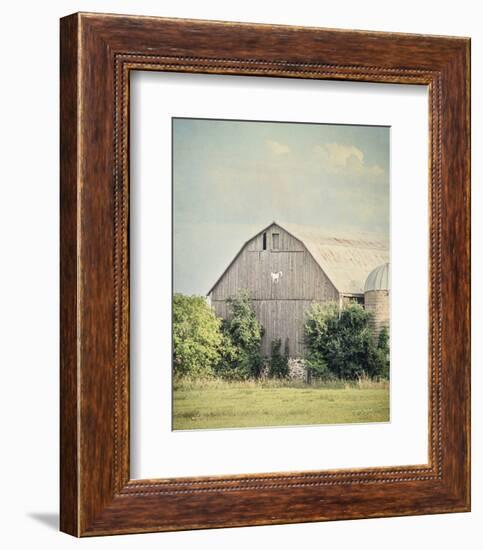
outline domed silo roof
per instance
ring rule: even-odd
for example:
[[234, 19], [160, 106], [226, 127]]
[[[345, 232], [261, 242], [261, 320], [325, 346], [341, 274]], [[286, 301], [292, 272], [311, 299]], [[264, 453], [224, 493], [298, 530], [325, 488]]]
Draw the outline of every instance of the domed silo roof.
[[385, 263], [377, 267], [370, 272], [365, 282], [364, 292], [373, 291], [386, 291], [390, 290], [389, 263]]

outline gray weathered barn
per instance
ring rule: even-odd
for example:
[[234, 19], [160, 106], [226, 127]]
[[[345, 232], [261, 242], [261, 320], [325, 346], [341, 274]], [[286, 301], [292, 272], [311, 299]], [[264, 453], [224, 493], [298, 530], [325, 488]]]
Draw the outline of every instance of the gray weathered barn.
[[280, 338], [284, 343], [287, 337], [291, 357], [299, 357], [303, 352], [304, 313], [312, 302], [336, 301], [342, 306], [344, 301], [352, 299], [364, 304], [364, 286], [369, 273], [377, 267], [389, 261], [389, 249], [387, 241], [370, 236], [330, 236], [313, 227], [274, 222], [246, 242], [210, 290], [208, 296], [217, 315], [223, 318], [228, 318], [230, 313], [226, 300], [242, 289], [248, 290], [252, 299], [257, 317], [265, 330], [262, 342], [262, 353], [269, 356], [272, 339]]

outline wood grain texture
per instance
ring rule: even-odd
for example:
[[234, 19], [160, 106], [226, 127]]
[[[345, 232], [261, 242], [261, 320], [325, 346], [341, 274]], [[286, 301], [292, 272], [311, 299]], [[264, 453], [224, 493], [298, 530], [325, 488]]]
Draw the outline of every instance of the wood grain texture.
[[[61, 20], [61, 530], [77, 536], [278, 523], [464, 511], [470, 508], [470, 413], [470, 354], [469, 39], [261, 25], [76, 13]], [[348, 80], [429, 85], [430, 95], [430, 169], [429, 180], [430, 214], [429, 455], [427, 464], [402, 467], [171, 479], [140, 480], [129, 480], [129, 176], [129, 71], [144, 70]]]
[[61, 87], [60, 94], [60, 156], [62, 160], [60, 168], [60, 255], [61, 259], [60, 272], [60, 292], [61, 296], [60, 311], [61, 346], [60, 351], [60, 385], [62, 389], [60, 396], [60, 529], [66, 532], [77, 533], [78, 527], [78, 467], [77, 454], [79, 434], [77, 422], [77, 368], [78, 360], [77, 337], [77, 315], [78, 311], [77, 294], [77, 164], [78, 160], [77, 123], [78, 118], [77, 105], [77, 54], [78, 18], [68, 18], [61, 27], [60, 76]]

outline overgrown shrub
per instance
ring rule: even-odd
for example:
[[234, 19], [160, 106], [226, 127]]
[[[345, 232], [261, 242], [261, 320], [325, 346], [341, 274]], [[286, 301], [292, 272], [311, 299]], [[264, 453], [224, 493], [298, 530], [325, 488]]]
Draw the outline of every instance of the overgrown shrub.
[[376, 351], [377, 359], [376, 357], [376, 362], [380, 371], [380, 376], [389, 379], [390, 359], [389, 336], [389, 332], [387, 328], [383, 327], [379, 334]]
[[223, 341], [223, 336], [221, 330], [221, 321], [215, 314], [204, 298], [200, 296], [187, 296], [180, 294], [175, 294], [173, 298], [173, 352], [174, 372], [175, 376], [189, 376], [204, 377], [211, 376], [220, 360]]
[[346, 379], [354, 379], [366, 376], [372, 377], [387, 377], [389, 373], [388, 354], [389, 347], [387, 330], [376, 344], [369, 323], [371, 314], [358, 304], [352, 303], [340, 310], [337, 304], [333, 303], [323, 305], [314, 303], [307, 312], [305, 326], [305, 342], [307, 350], [305, 359], [307, 366], [313, 376], [324, 378], [336, 377]]
[[271, 341], [271, 349], [270, 366], [269, 373], [271, 377], [276, 378], [287, 378], [289, 370], [288, 365], [288, 339], [285, 340], [284, 354], [282, 356], [281, 349], [282, 343], [280, 338], [278, 338]]
[[244, 380], [247, 378], [246, 373], [239, 368], [240, 362], [240, 350], [233, 342], [230, 333], [229, 333], [226, 321], [222, 321], [222, 344], [221, 348], [220, 359], [215, 368], [215, 373], [217, 377], [227, 380], [235, 381]]
[[256, 317], [248, 292], [243, 291], [227, 301], [233, 313], [228, 320], [219, 319], [203, 297], [175, 294], [173, 300], [173, 357], [175, 377], [205, 379], [214, 376], [232, 380], [241, 380], [260, 377], [262, 366], [260, 347], [263, 330]]
[[256, 317], [248, 291], [240, 291], [237, 295], [226, 300], [232, 312], [229, 320], [224, 321], [222, 327], [224, 338], [223, 350], [221, 360], [217, 369], [217, 374], [226, 378], [237, 379], [257, 378], [261, 375], [262, 361], [260, 346], [263, 330]]

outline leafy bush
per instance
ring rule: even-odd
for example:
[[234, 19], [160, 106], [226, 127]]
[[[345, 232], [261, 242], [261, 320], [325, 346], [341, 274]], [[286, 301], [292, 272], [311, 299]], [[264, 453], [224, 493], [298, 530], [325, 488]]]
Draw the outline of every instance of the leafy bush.
[[387, 328], [383, 327], [379, 333], [378, 342], [376, 350], [376, 354], [377, 356], [376, 361], [380, 370], [380, 376], [384, 378], [389, 378], [390, 359], [389, 338], [389, 332]]
[[218, 374], [225, 377], [235, 379], [243, 379], [260, 376], [262, 367], [262, 360], [260, 346], [263, 330], [256, 317], [248, 291], [240, 291], [236, 296], [229, 298], [227, 302], [232, 311], [231, 318], [223, 323], [224, 345], [222, 360], [218, 370]]
[[173, 298], [173, 350], [174, 372], [176, 376], [187, 376], [206, 377], [212, 375], [216, 366], [220, 360], [223, 337], [221, 330], [221, 321], [215, 314], [204, 298], [200, 296], [187, 296], [180, 294], [175, 294]]
[[278, 378], [284, 378], [288, 376], [289, 369], [288, 368], [288, 339], [285, 340], [284, 355], [282, 355], [281, 350], [281, 340], [282, 339], [278, 338], [271, 341], [271, 349], [270, 368], [269, 372], [271, 377]]
[[256, 318], [248, 292], [242, 292], [227, 301], [232, 311], [230, 320], [219, 319], [203, 297], [175, 294], [173, 300], [173, 348], [174, 372], [176, 377], [202, 379], [214, 376], [234, 380], [241, 380], [260, 376], [262, 361], [260, 350], [260, 344], [263, 331]]
[[215, 368], [215, 373], [218, 377], [226, 380], [237, 381], [246, 379], [246, 373], [239, 368], [240, 360], [240, 350], [233, 342], [230, 334], [229, 334], [226, 321], [222, 321], [222, 341], [220, 359]]
[[338, 304], [332, 303], [323, 305], [314, 303], [306, 314], [305, 333], [305, 341], [307, 350], [305, 359], [307, 366], [314, 377], [329, 378], [333, 376], [346, 379], [354, 379], [366, 376], [373, 377], [387, 377], [389, 373], [388, 352], [389, 348], [387, 331], [381, 332], [382, 336], [376, 345], [369, 323], [371, 314], [358, 304], [352, 303], [339, 310]]

